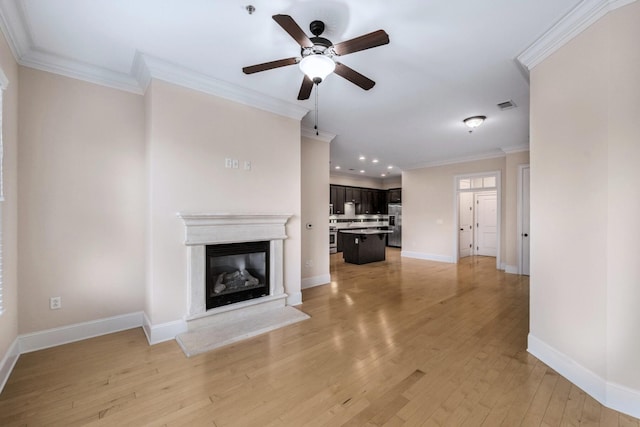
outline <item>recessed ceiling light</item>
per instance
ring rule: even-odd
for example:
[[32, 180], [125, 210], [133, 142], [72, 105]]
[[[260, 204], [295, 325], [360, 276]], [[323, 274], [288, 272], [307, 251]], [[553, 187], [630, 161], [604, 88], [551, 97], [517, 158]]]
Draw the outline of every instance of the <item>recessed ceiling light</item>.
[[338, 170], [342, 168], [339, 166], [335, 166], [335, 170], [336, 169]]
[[387, 174], [383, 173], [382, 172], [381, 177], [385, 177], [386, 175]]
[[365, 173], [365, 170], [360, 170], [360, 173]]
[[364, 156], [361, 156], [360, 155], [359, 160], [363, 161], [366, 160], [366, 157]]
[[374, 159], [373, 158], [372, 163], [377, 163], [380, 161], [378, 159]]
[[388, 170], [389, 168], [389, 170], [393, 168], [392, 164], [391, 166], [390, 164], [387, 168]]

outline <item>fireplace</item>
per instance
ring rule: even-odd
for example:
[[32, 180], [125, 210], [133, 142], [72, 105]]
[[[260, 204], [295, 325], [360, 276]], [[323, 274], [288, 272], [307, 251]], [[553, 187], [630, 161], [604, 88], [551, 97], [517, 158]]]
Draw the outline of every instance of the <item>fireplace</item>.
[[[185, 318], [189, 330], [226, 321], [245, 317], [262, 311], [285, 307], [288, 295], [284, 292], [283, 251], [283, 242], [286, 238], [285, 225], [291, 216], [287, 214], [228, 214], [206, 213], [178, 213], [185, 225], [185, 238], [184, 242], [188, 249], [188, 273], [187, 282], [188, 312]], [[222, 273], [226, 273], [219, 284], [224, 284], [224, 290], [220, 285], [216, 296], [216, 283]], [[225, 283], [226, 274], [237, 275]], [[255, 285], [252, 278], [258, 279], [260, 286]], [[221, 260], [212, 260], [222, 254]], [[247, 270], [248, 276], [244, 277], [243, 270]], [[230, 292], [235, 287], [238, 292]]]
[[187, 247], [187, 273], [188, 311], [185, 317], [187, 331], [175, 337], [187, 357], [307, 319], [308, 315], [287, 305], [287, 295], [284, 288], [284, 248], [283, 241], [287, 238], [285, 226], [291, 215], [287, 214], [235, 214], [213, 213], [178, 213], [179, 217], [184, 221], [185, 228], [184, 243]]
[[269, 281], [269, 241], [261, 241], [211, 245], [206, 245], [205, 278], [206, 288], [205, 292], [206, 298], [206, 310], [266, 296], [270, 294]]

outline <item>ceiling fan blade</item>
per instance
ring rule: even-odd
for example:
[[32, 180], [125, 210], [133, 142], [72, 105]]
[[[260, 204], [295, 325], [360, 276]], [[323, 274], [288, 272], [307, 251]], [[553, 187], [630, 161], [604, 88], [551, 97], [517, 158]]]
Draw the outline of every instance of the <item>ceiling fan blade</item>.
[[309, 77], [305, 75], [298, 95], [298, 100], [304, 100], [309, 99], [314, 84], [313, 82]]
[[245, 67], [242, 69], [245, 74], [250, 74], [254, 73], [268, 70], [281, 67], [296, 64], [299, 58], [294, 57], [268, 62]]
[[292, 38], [296, 40], [299, 45], [304, 48], [313, 46], [312, 42], [291, 16], [287, 15], [273, 15], [272, 17]]
[[389, 43], [389, 35], [383, 30], [378, 30], [352, 39], [335, 44], [334, 47], [335, 52], [339, 55], [344, 55], [383, 45]]
[[347, 66], [343, 64], [336, 62], [336, 67], [334, 72], [338, 75], [355, 84], [365, 90], [368, 90], [375, 86], [375, 82]]

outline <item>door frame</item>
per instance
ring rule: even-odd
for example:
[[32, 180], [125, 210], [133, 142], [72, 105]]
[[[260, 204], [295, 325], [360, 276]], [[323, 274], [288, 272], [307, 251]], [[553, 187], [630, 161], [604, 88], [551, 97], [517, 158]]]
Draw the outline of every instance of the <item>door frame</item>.
[[[496, 268], [502, 271], [501, 249], [502, 243], [501, 239], [502, 233], [502, 174], [501, 170], [455, 175], [453, 180], [454, 208], [453, 222], [452, 223], [456, 225], [453, 229], [453, 250], [452, 259], [455, 263], [459, 263], [459, 193], [467, 190], [459, 190], [459, 182], [463, 179], [487, 177], [496, 176], [496, 185], [495, 189], [497, 196], [497, 231]], [[482, 189], [473, 189], [467, 191], [480, 192], [494, 189], [495, 188]]]
[[[525, 169], [529, 169], [530, 174], [530, 163], [518, 165], [517, 186], [517, 246], [518, 274], [523, 275], [523, 250], [522, 252], [523, 238], [522, 234], [523, 220], [523, 174]], [[530, 188], [529, 190], [529, 196], [530, 194]]]

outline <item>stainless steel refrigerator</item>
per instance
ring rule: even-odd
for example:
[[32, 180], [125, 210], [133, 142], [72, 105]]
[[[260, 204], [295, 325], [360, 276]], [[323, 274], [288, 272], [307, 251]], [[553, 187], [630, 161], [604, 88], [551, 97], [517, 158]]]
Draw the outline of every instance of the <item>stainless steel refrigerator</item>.
[[402, 204], [388, 204], [388, 216], [389, 230], [394, 232], [388, 235], [387, 245], [394, 247], [401, 247], [402, 237]]

